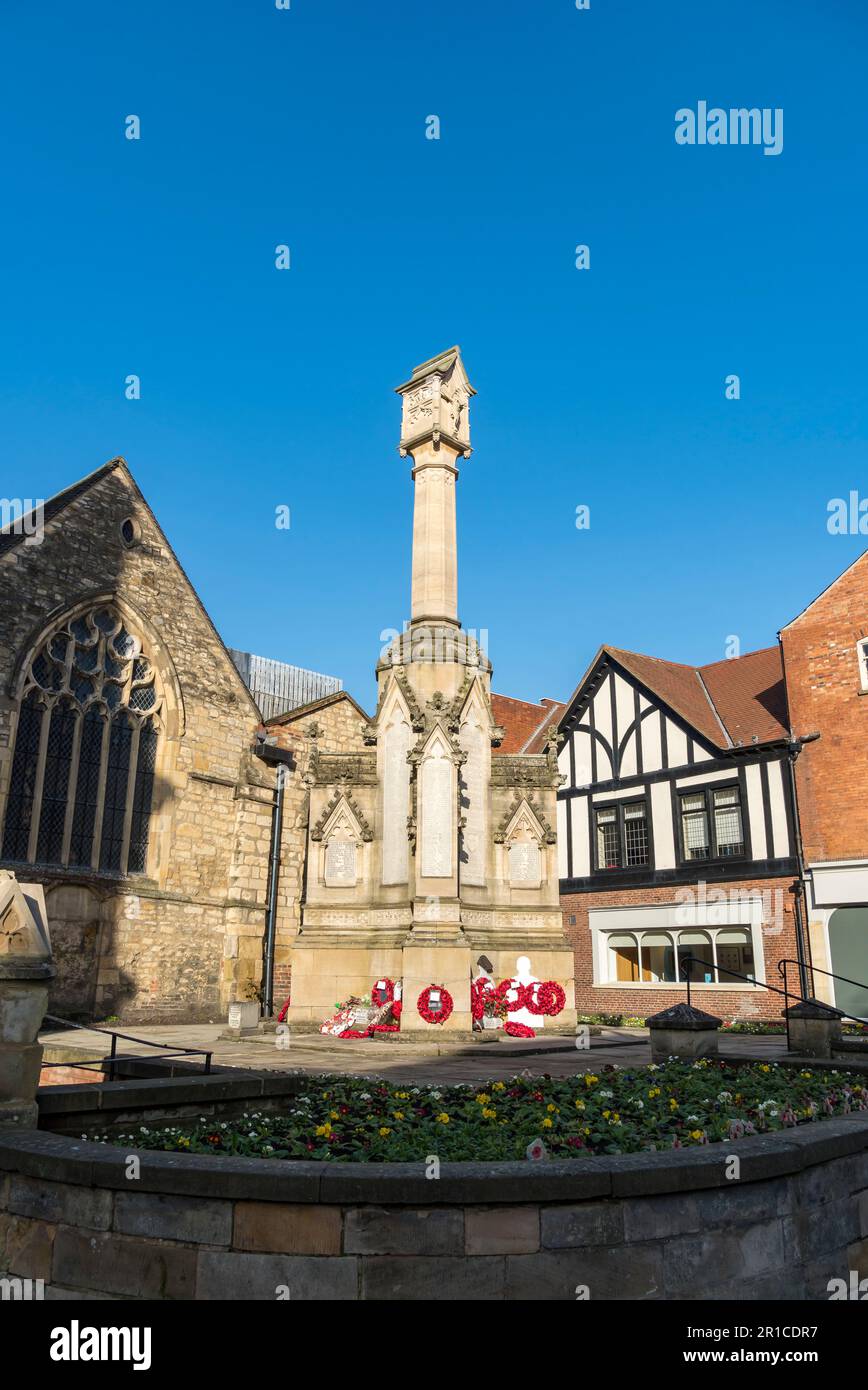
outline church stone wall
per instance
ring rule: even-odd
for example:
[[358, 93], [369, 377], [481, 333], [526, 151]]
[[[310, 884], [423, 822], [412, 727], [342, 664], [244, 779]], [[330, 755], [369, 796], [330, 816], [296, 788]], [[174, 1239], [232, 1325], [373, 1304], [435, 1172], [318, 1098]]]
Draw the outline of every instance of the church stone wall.
[[[147, 874], [127, 877], [38, 866], [28, 869], [28, 878], [44, 884], [60, 971], [50, 1004], [51, 1012], [99, 1018], [116, 1015], [127, 1021], [209, 1020], [224, 1017], [229, 1000], [244, 996], [246, 982], [259, 979], [265, 911], [274, 772], [250, 755], [259, 721], [257, 710], [167, 542], [122, 462], [103, 470], [47, 524], [42, 545], [17, 544], [0, 555], [0, 819], [5, 809], [17, 717], [16, 680], [20, 666], [53, 618], [90, 596], [120, 605], [157, 670], [165, 697], [166, 727], [160, 738]], [[125, 518], [134, 519], [139, 541], [127, 549], [119, 531]]]

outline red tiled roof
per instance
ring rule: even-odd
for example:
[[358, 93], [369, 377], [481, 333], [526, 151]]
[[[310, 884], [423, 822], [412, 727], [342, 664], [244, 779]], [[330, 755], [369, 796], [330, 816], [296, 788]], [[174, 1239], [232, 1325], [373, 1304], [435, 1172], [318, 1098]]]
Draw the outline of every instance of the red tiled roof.
[[564, 703], [545, 698], [538, 704], [492, 693], [491, 697], [492, 709], [496, 723], [504, 727], [506, 732], [501, 747], [493, 749], [493, 754], [513, 754], [523, 752], [541, 752], [546, 730], [552, 724], [558, 722], [565, 708]]
[[738, 658], [726, 659], [699, 668], [704, 683], [721, 719], [734, 743], [750, 744], [755, 735], [759, 743], [789, 737], [785, 688], [781, 651], [778, 645], [746, 654]]
[[601, 649], [668, 705], [711, 743], [720, 748], [788, 738], [785, 689], [780, 648], [772, 647], [697, 667], [672, 662], [606, 646]]

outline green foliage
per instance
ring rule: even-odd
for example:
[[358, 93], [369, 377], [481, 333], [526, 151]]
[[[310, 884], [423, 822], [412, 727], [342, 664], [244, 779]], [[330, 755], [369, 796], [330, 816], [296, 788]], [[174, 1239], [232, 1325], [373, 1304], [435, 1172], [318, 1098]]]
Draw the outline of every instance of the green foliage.
[[838, 1070], [795, 1069], [772, 1063], [731, 1064], [709, 1058], [692, 1062], [672, 1059], [659, 1066], [624, 1068], [610, 1066], [566, 1078], [522, 1075], [484, 1085], [402, 1086], [368, 1078], [333, 1076], [308, 1079], [285, 1111], [255, 1111], [227, 1120], [206, 1117], [172, 1126], [115, 1135], [111, 1142], [130, 1148], [291, 1159], [423, 1163], [431, 1154], [443, 1161], [492, 1161], [524, 1159], [528, 1145], [541, 1138], [550, 1157], [565, 1158], [679, 1148], [738, 1139], [868, 1108], [868, 1088], [861, 1077]]

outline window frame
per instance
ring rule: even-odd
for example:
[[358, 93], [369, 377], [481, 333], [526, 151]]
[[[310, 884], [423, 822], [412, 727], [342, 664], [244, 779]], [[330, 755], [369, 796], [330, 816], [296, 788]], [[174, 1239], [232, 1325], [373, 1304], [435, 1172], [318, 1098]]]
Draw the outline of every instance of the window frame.
[[868, 693], [868, 637], [861, 637], [856, 644], [856, 650], [860, 681], [861, 693]]
[[[734, 777], [725, 781], [717, 781], [698, 786], [675, 786], [678, 853], [680, 866], [694, 867], [709, 864], [718, 864], [732, 861], [739, 862], [750, 858], [746, 819], [747, 810], [740, 780]], [[733, 790], [737, 793], [742, 836], [740, 854], [720, 854], [715, 819], [714, 793]], [[709, 855], [705, 858], [692, 858], [688, 856], [685, 842], [683, 801], [685, 797], [702, 795], [705, 800], [705, 811], [709, 840]]]
[[[690, 943], [682, 944], [681, 937], [692, 934], [703, 934], [709, 939], [712, 955], [712, 981], [691, 979], [691, 989], [717, 990], [726, 989], [746, 990], [765, 987], [765, 976], [757, 974], [758, 952], [762, 950], [762, 940], [755, 937], [753, 924], [742, 922], [711, 926], [705, 923], [686, 926], [670, 926], [650, 925], [643, 927], [627, 925], [601, 930], [602, 946], [598, 958], [602, 967], [602, 977], [593, 981], [594, 986], [615, 989], [683, 989], [685, 984], [680, 972], [683, 957], [692, 954]], [[750, 982], [726, 976], [725, 968], [722, 978], [718, 955], [718, 937], [737, 931], [744, 933], [753, 959], [754, 979]], [[644, 979], [646, 964], [644, 940], [647, 937], [665, 935], [672, 940], [676, 980]], [[612, 969], [614, 962], [611, 939], [623, 936], [631, 936], [636, 943], [638, 979], [633, 980], [619, 979]]]
[[[155, 846], [154, 790], [166, 737], [163, 683], [149, 652], [150, 644], [121, 605], [100, 597], [71, 610], [47, 629], [27, 659], [17, 704], [6, 790], [0, 806], [0, 863], [124, 879], [149, 877]], [[27, 845], [13, 843], [16, 857], [6, 857], [7, 841], [23, 834], [19, 810], [12, 819], [12, 808], [17, 799], [14, 781], [24, 707], [36, 713], [38, 736], [27, 814]], [[60, 713], [67, 708], [74, 722], [64, 750], [65, 810], [59, 823], [56, 790], [48, 767], [50, 742], [56, 721], [59, 738], [63, 731]], [[86, 728], [97, 731], [98, 761], [90, 749], [88, 784], [81, 782], [83, 736]], [[128, 729], [125, 767], [113, 766], [112, 735], [116, 742], [122, 725]], [[107, 806], [116, 819], [113, 847], [104, 833]], [[139, 747], [147, 733], [148, 763], [139, 763]], [[117, 802], [108, 807], [109, 782], [115, 777]], [[81, 686], [89, 680], [94, 684], [89, 694], [81, 695]], [[47, 844], [57, 846], [49, 857], [42, 857]], [[86, 824], [81, 850], [76, 847], [82, 838], [81, 816]], [[94, 653], [94, 665], [79, 658]], [[134, 858], [143, 867], [129, 867]]]
[[[631, 795], [621, 798], [592, 803], [594, 871], [607, 876], [620, 873], [632, 873], [653, 869], [654, 858], [650, 798], [647, 792], [643, 791], [636, 795]], [[627, 808], [642, 804], [644, 815], [647, 857], [644, 863], [627, 863], [626, 820], [625, 813]], [[598, 813], [616, 810], [615, 823], [617, 827], [621, 862], [618, 866], [609, 867], [600, 863], [598, 824]]]

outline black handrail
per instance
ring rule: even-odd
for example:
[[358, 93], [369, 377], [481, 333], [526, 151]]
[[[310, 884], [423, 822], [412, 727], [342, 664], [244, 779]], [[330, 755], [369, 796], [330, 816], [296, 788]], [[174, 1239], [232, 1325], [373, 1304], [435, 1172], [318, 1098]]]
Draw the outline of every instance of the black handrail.
[[[868, 984], [848, 978], [815, 966], [811, 963], [805, 966], [812, 974], [818, 973], [832, 979], [853, 985], [864, 990], [868, 993]], [[799, 960], [791, 958], [783, 958], [777, 963], [778, 972], [782, 975], [785, 989], [788, 983], [787, 974], [787, 966], [794, 965], [801, 970], [803, 965]], [[839, 1011], [842, 1017], [854, 1022], [865, 1023], [864, 1018]], [[787, 1035], [789, 1047], [789, 1022], [787, 1018]], [[811, 993], [814, 994], [813, 978], [811, 984]]]
[[[753, 977], [716, 965], [717, 973], [721, 972], [743, 980], [759, 988], [767, 989], [785, 996], [802, 1002], [805, 997], [800, 994], [794, 994], [786, 988], [786, 977], [783, 990], [767, 982], [759, 982]], [[694, 964], [702, 966], [707, 966], [709, 962], [690, 956], [679, 957], [679, 970], [683, 974], [684, 966]], [[823, 1007], [840, 1018], [850, 1018], [851, 1016], [832, 1006], [823, 1004]], [[691, 983], [689, 972], [684, 977], [686, 986], [687, 998], [687, 1005], [691, 1008]], [[785, 1009], [784, 1014], [786, 1027], [787, 1051], [790, 1052], [790, 1037], [789, 1018]], [[796, 961], [791, 963], [800, 964]]]
[[[117, 1039], [123, 1039], [149, 1047], [161, 1049], [166, 1055], [166, 1059], [190, 1056], [200, 1056], [204, 1057], [203, 1074], [210, 1075], [211, 1069], [212, 1051], [190, 1047], [186, 1048], [173, 1048], [172, 1044], [156, 1042], [94, 1025], [82, 1024], [47, 1014], [43, 1020], [83, 1031], [100, 1033], [111, 1037], [111, 1045], [109, 1057], [100, 1064], [102, 1070], [108, 1070], [110, 1080], [118, 1060], [117, 1047]], [[91, 1064], [80, 1061], [72, 1061], [47, 1064], [53, 1066], [74, 1066], [90, 1070]], [[148, 1061], [148, 1056], [141, 1057], [127, 1054], [125, 1061]], [[107, 1059], [108, 1069], [103, 1065]]]

